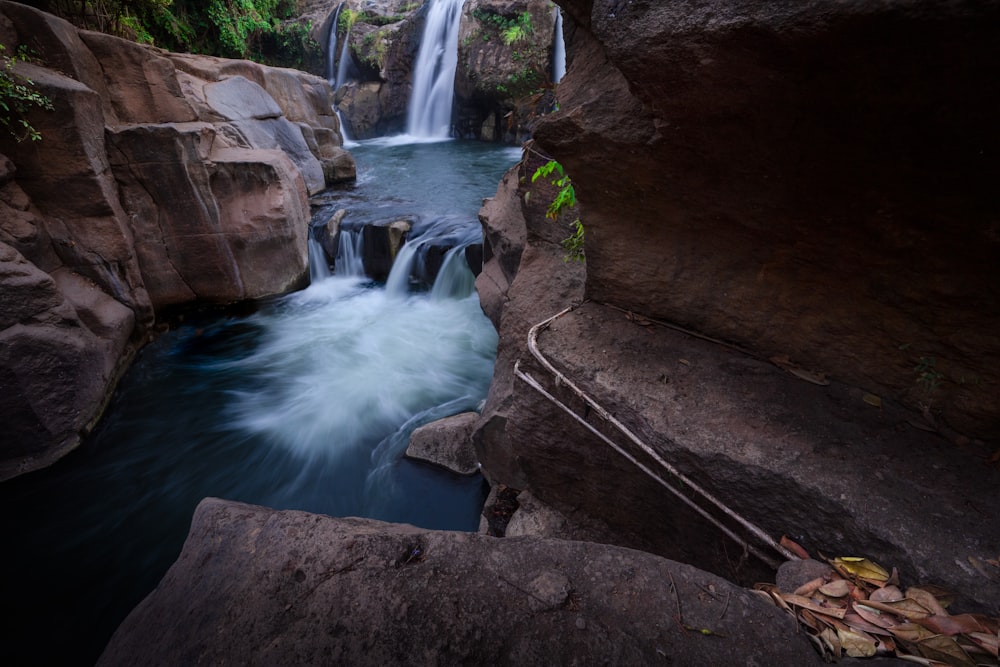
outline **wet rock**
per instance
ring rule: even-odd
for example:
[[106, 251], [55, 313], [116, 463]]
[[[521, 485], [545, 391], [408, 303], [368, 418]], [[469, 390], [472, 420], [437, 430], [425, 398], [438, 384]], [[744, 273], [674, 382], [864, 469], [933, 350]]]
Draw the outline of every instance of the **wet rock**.
[[777, 570], [775, 581], [776, 586], [783, 592], [792, 593], [801, 586], [815, 579], [828, 576], [834, 571], [832, 567], [826, 563], [810, 559], [785, 561]]
[[476, 474], [479, 468], [471, 442], [471, 436], [479, 417], [478, 413], [468, 412], [431, 422], [416, 429], [412, 434], [406, 452], [406, 456], [435, 464], [462, 475]]

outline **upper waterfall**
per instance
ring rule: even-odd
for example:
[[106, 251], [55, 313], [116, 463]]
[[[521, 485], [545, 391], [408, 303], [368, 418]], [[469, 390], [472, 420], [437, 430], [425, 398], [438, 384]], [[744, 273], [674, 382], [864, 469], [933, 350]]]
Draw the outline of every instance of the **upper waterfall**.
[[554, 31], [553, 50], [553, 66], [552, 79], [553, 83], [559, 83], [565, 74], [566, 70], [566, 63], [565, 44], [563, 32], [563, 22], [562, 13], [559, 7], [555, 8], [556, 18]]
[[413, 89], [408, 111], [407, 133], [411, 136], [425, 138], [446, 138], [450, 135], [452, 108], [454, 96], [454, 81], [458, 57], [457, 53], [460, 18], [464, 0], [431, 0], [414, 71]]

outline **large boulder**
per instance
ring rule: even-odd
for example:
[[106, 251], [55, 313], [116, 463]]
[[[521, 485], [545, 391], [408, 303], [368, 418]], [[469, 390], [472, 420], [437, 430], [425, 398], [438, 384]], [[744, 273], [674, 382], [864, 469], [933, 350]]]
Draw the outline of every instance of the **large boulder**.
[[752, 593], [691, 567], [644, 553], [599, 544], [530, 538], [497, 538], [456, 532], [432, 531], [362, 519], [338, 519], [291, 511], [282, 512], [208, 498], [198, 506], [184, 550], [158, 587], [122, 623], [99, 660], [98, 665], [254, 664], [283, 665], [325, 664], [652, 664], [697, 665], [730, 663], [735, 655], [745, 664], [819, 665], [822, 660], [788, 615]]

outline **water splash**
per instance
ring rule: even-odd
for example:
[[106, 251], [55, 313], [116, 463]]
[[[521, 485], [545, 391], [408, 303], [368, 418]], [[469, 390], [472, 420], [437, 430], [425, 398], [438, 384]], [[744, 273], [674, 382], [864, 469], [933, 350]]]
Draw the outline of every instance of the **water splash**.
[[413, 91], [408, 111], [407, 134], [417, 138], [446, 138], [450, 136], [455, 74], [457, 67], [458, 36], [463, 0], [431, 0], [418, 55], [414, 68]]
[[308, 238], [308, 250], [309, 272], [311, 283], [319, 282], [328, 278], [332, 275], [327, 261], [325, 253], [320, 243], [315, 238]]
[[473, 294], [475, 289], [475, 277], [470, 268], [466, 256], [466, 246], [459, 246], [448, 251], [431, 291], [431, 300], [465, 298]]
[[341, 228], [338, 235], [338, 250], [334, 265], [336, 275], [343, 277], [365, 277], [366, 273], [363, 260], [364, 252], [363, 233], [359, 230], [348, 230]]

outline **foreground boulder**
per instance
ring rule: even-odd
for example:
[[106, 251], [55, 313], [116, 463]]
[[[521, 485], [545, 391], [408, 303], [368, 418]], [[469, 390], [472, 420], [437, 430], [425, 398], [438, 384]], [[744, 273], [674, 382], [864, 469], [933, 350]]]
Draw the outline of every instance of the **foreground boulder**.
[[0, 328], [7, 345], [0, 361], [0, 411], [6, 419], [0, 454], [0, 480], [43, 466], [72, 449], [99, 415], [115, 383], [157, 319], [191, 303], [228, 303], [282, 293], [307, 280], [306, 236], [310, 213], [307, 196], [334, 182], [354, 178], [353, 159], [344, 151], [328, 82], [308, 74], [241, 61], [169, 53], [99, 33], [78, 30], [64, 20], [18, 3], [0, 1], [0, 41], [10, 53], [24, 46], [32, 49], [33, 62], [18, 62], [14, 71], [51, 102], [52, 109], [32, 108], [25, 119], [43, 136], [40, 141], [18, 141], [5, 130], [0, 131], [0, 224], [2, 301], [11, 307]]
[[472, 534], [427, 530], [360, 519], [337, 519], [293, 511], [282, 512], [209, 498], [199, 505], [185, 548], [157, 589], [133, 611], [115, 633], [98, 665], [255, 664], [280, 665], [331, 664], [728, 664], [736, 656], [745, 664], [811, 665], [823, 662], [789, 616], [747, 591], [699, 570], [645, 553], [591, 543], [525, 538], [498, 539]]

